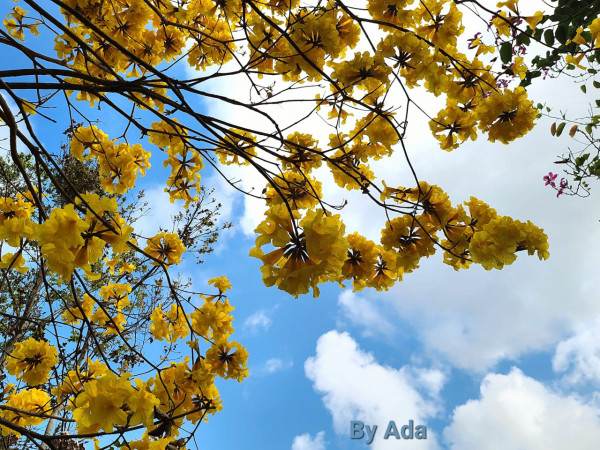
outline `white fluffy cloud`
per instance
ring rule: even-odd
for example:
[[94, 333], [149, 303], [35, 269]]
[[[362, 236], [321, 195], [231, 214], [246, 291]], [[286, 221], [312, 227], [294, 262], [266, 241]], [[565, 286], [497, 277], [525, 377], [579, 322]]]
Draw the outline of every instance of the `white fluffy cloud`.
[[267, 360], [264, 366], [264, 371], [270, 374], [281, 371], [289, 369], [293, 366], [293, 361], [289, 360], [283, 360], [279, 358], [274, 358]]
[[537, 381], [524, 375], [519, 369], [513, 369], [508, 375], [490, 374], [485, 377], [481, 386], [481, 399], [472, 400], [454, 410], [452, 423], [444, 432], [444, 437], [451, 449], [462, 450], [497, 450], [516, 449], [539, 450], [596, 450], [600, 441], [600, 425], [599, 410], [574, 397], [563, 396], [553, 392]]
[[[404, 276], [404, 281], [387, 293], [389, 304], [399, 313], [400, 324], [412, 326], [430, 355], [436, 354], [452, 364], [466, 369], [485, 371], [502, 359], [514, 359], [531, 350], [549, 350], [592, 317], [600, 316], [600, 304], [596, 299], [600, 284], [597, 274], [598, 261], [596, 249], [600, 247], [600, 235], [598, 231], [599, 205], [586, 199], [572, 198], [557, 198], [542, 180], [542, 176], [552, 170], [560, 170], [551, 164], [573, 141], [568, 137], [552, 138], [548, 131], [549, 124], [543, 123], [530, 134], [509, 147], [470, 143], [448, 155], [434, 148], [423, 148], [412, 160], [423, 180], [437, 183], [447, 190], [453, 202], [458, 203], [474, 195], [497, 209], [498, 213], [524, 221], [530, 220], [542, 228], [549, 237], [550, 260], [542, 261], [521, 251], [516, 262], [500, 271], [485, 271], [478, 267], [456, 272], [442, 263], [438, 254], [422, 262], [420, 269]], [[547, 81], [543, 89], [570, 92], [565, 82]], [[567, 109], [573, 112], [580, 97], [577, 92], [565, 96]], [[532, 89], [532, 98], [544, 98], [540, 87]], [[373, 217], [374, 211], [364, 210], [366, 216]]]
[[325, 450], [326, 448], [324, 437], [325, 431], [320, 431], [315, 436], [313, 440], [308, 432], [306, 433], [295, 437], [292, 445], [291, 450]]
[[600, 382], [600, 316], [596, 321], [587, 326], [580, 326], [575, 334], [569, 338], [559, 343], [552, 362], [554, 371], [564, 373], [564, 381], [574, 384], [584, 381], [589, 381]]
[[159, 227], [172, 232], [173, 224], [172, 217], [176, 215], [181, 209], [181, 205], [170, 202], [169, 194], [164, 191], [164, 184], [156, 184], [144, 190], [146, 195], [143, 200], [147, 202], [148, 213], [138, 219], [134, 225], [136, 233], [147, 237], [154, 236], [158, 231]]
[[[426, 395], [439, 390], [443, 375], [406, 367], [397, 369], [379, 364], [372, 355], [361, 350], [354, 339], [347, 333], [331, 331], [320, 337], [317, 343], [316, 354], [305, 362], [305, 371], [307, 376], [313, 383], [314, 389], [323, 396], [323, 402], [332, 415], [334, 428], [337, 434], [350, 436], [350, 422], [354, 420], [361, 421], [368, 425], [378, 426], [371, 448], [375, 450], [387, 448], [397, 448], [399, 444], [395, 438], [382, 439], [389, 421], [394, 420], [399, 429], [411, 419], [416, 424], [426, 425], [426, 420], [434, 416], [439, 411], [434, 401]], [[436, 437], [428, 430], [427, 440], [402, 440], [402, 449], [438, 449]]]
[[244, 328], [252, 333], [256, 333], [260, 331], [267, 331], [271, 325], [272, 321], [270, 317], [266, 314], [264, 310], [259, 310], [248, 317], [244, 322]]
[[380, 309], [376, 305], [375, 299], [367, 299], [356, 294], [349, 290], [345, 290], [338, 296], [338, 304], [345, 320], [362, 328], [362, 335], [365, 336], [383, 335], [388, 337], [392, 335], [394, 331], [394, 327], [382, 313]]

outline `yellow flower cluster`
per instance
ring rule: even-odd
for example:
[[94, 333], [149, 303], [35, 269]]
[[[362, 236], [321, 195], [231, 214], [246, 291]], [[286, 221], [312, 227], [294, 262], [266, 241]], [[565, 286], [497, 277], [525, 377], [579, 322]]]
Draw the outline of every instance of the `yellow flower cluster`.
[[30, 338], [25, 341], [16, 343], [13, 351], [8, 357], [6, 367], [8, 373], [15, 376], [19, 379], [24, 381], [30, 386], [35, 386], [43, 384], [48, 381], [50, 371], [58, 362], [57, 349], [46, 341], [38, 341], [32, 338]]
[[227, 134], [222, 138], [219, 146], [216, 150], [219, 159], [222, 164], [229, 165], [233, 164], [240, 165], [249, 165], [249, 159], [256, 155], [255, 145], [256, 137], [249, 132], [237, 129], [230, 129], [228, 134]]
[[295, 172], [285, 172], [274, 178], [265, 195], [267, 205], [274, 205], [287, 203], [292, 209], [308, 209], [317, 206], [322, 195], [321, 190], [321, 183], [312, 177]]
[[146, 427], [152, 426], [154, 417], [154, 407], [159, 404], [159, 400], [150, 391], [147, 384], [136, 378], [134, 386], [129, 379], [131, 375], [127, 373], [118, 376], [110, 371], [106, 370], [100, 376], [84, 383], [71, 407], [79, 434], [96, 433], [101, 430], [111, 433], [115, 426], [136, 425], [142, 424]]
[[213, 286], [219, 290], [220, 294], [224, 293], [232, 288], [231, 282], [228, 280], [226, 276], [221, 276], [210, 279], [209, 278], [208, 284], [212, 285]]
[[[43, 415], [51, 413], [50, 399], [49, 395], [44, 391], [39, 389], [26, 389], [8, 396], [6, 400], [5, 405], [10, 408], [14, 408], [18, 410], [33, 413], [38, 415], [30, 415], [22, 412], [5, 409], [0, 409], [0, 417], [18, 426], [22, 427], [39, 425], [45, 421]], [[12, 435], [21, 436], [19, 433], [6, 426], [0, 425], [0, 430], [4, 436]]]
[[70, 325], [74, 325], [79, 324], [82, 319], [90, 317], [95, 305], [93, 298], [86, 293], [83, 293], [83, 298], [80, 302], [79, 306], [75, 305], [72, 307], [68, 307], [63, 314], [62, 317], [65, 322]]
[[[432, 256], [440, 246], [444, 251], [444, 262], [458, 269], [468, 267], [471, 262], [479, 263], [486, 269], [513, 262], [518, 251], [527, 250], [530, 255], [536, 253], [540, 259], [548, 258], [547, 236], [531, 222], [524, 223], [502, 216], [484, 203], [474, 198], [465, 203], [468, 213], [462, 205], [453, 207], [447, 194], [438, 186], [420, 182], [417, 188], [385, 188], [381, 195], [382, 202], [390, 200], [409, 210], [404, 214], [386, 221], [379, 245], [355, 232], [344, 236], [345, 228], [337, 216], [329, 216], [319, 210], [301, 211], [284, 203], [272, 205], [265, 214], [266, 218], [257, 228], [256, 246], [250, 252], [250, 256], [259, 258], [263, 264], [261, 268], [264, 284], [274, 286], [296, 296], [307, 293], [311, 289], [318, 296], [318, 285], [327, 281], [343, 282], [351, 279], [355, 290], [371, 287], [380, 290], [386, 290], [402, 279], [403, 274], [412, 272], [419, 267], [420, 258]], [[268, 252], [263, 251], [264, 246], [271, 246]]]
[[187, 317], [182, 309], [177, 304], [173, 304], [168, 312], [165, 313], [162, 308], [162, 303], [156, 308], [154, 309], [151, 315], [152, 324], [150, 327], [150, 331], [156, 340], [164, 340], [171, 343], [185, 337], [189, 334], [189, 327], [187, 323]]
[[281, 163], [284, 170], [293, 171], [301, 170], [305, 174], [309, 174], [312, 170], [320, 167], [322, 163], [322, 158], [320, 151], [317, 147], [317, 141], [309, 134], [296, 132], [287, 136], [284, 148], [289, 153], [285, 157], [281, 157]]
[[77, 128], [73, 134], [70, 149], [72, 155], [80, 160], [89, 160], [93, 158], [98, 162], [101, 185], [106, 192], [122, 194], [135, 186], [135, 181], [138, 175], [145, 175], [146, 169], [150, 167], [150, 152], [145, 151], [140, 144], [116, 143], [115, 139], [109, 140], [107, 135], [95, 126]]
[[160, 149], [167, 152], [168, 158], [163, 162], [164, 167], [171, 166], [171, 172], [167, 182], [167, 187], [164, 191], [169, 193], [171, 203], [180, 198], [185, 201], [184, 207], [187, 208], [190, 202], [198, 200], [196, 193], [200, 190], [200, 172], [204, 165], [201, 157], [199, 153], [187, 144], [185, 139], [186, 133], [184, 129], [176, 124], [176, 120], [170, 123], [162, 122], [156, 122], [152, 124], [149, 141], [153, 144], [157, 145]]
[[493, 268], [500, 269], [505, 265], [511, 264], [516, 258], [516, 251], [527, 250], [530, 255], [537, 253], [540, 260], [549, 258], [547, 237], [542, 230], [530, 222], [524, 223], [505, 216], [494, 218], [474, 233], [470, 242], [469, 249], [473, 262], [481, 264], [487, 271]]
[[14, 7], [7, 18], [3, 21], [4, 26], [12, 37], [21, 41], [25, 41], [25, 31], [26, 29], [35, 36], [39, 35], [38, 27], [39, 23], [36, 19], [30, 24], [24, 22], [28, 13], [28, 12], [19, 7]]
[[[186, 250], [178, 236], [177, 233], [171, 233], [161, 232], [146, 241], [147, 245], [143, 251], [151, 257], [168, 265], [180, 263], [182, 255]], [[158, 264], [158, 261], [153, 261], [153, 264]]]
[[34, 236], [35, 225], [30, 218], [35, 209], [33, 204], [28, 196], [21, 194], [17, 194], [15, 199], [8, 197], [0, 198], [0, 239], [6, 241], [8, 245], [15, 247], [19, 247], [21, 243], [21, 238], [30, 239]]
[[[53, 209], [48, 219], [40, 225], [36, 225], [34, 235], [49, 268], [66, 280], [70, 279], [74, 268], [83, 268], [91, 278], [98, 277], [91, 274], [90, 264], [96, 263], [102, 256], [104, 247], [109, 244], [114, 254], [118, 255], [127, 250], [127, 243], [133, 228], [125, 223], [116, 211], [117, 205], [115, 199], [101, 198], [95, 194], [85, 194], [81, 197], [89, 207], [83, 220], [72, 204], [68, 204], [64, 207]], [[100, 221], [93, 211], [110, 224], [108, 225]]]
[[[292, 219], [285, 204], [279, 204], [271, 207], [266, 213], [266, 218], [255, 230], [259, 235], [256, 241], [256, 246], [251, 250], [250, 255], [259, 258], [263, 263], [261, 269], [265, 285], [270, 286], [276, 285], [280, 289], [295, 295], [307, 293], [311, 287], [316, 298], [319, 293], [318, 284], [327, 281], [336, 281], [340, 276], [347, 249], [347, 242], [344, 237], [345, 227], [338, 215], [331, 216], [320, 210], [307, 211], [303, 219], [297, 223]], [[275, 249], [265, 254], [261, 248], [270, 243]], [[293, 219], [297, 219], [301, 216], [296, 210]]]

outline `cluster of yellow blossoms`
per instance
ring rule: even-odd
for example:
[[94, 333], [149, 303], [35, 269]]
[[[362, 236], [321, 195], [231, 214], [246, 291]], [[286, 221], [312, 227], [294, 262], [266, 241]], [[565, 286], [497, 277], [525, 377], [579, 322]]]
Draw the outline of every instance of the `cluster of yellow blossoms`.
[[[179, 429], [185, 420], [195, 423], [222, 409], [218, 391], [214, 384], [216, 377], [241, 381], [247, 376], [247, 352], [239, 343], [228, 339], [233, 332], [231, 312], [233, 308], [223, 294], [232, 286], [224, 276], [209, 280], [218, 290], [218, 295], [202, 296], [205, 304], [189, 314], [181, 307], [174, 304], [166, 314], [160, 305], [152, 314], [150, 331], [158, 341], [164, 339], [172, 343], [187, 337], [192, 331], [192, 337], [188, 342], [196, 361], [190, 365], [189, 358], [161, 369], [156, 375], [143, 381], [125, 372], [117, 374], [103, 362], [88, 360], [81, 366], [69, 371], [60, 383], [50, 390], [53, 397], [64, 403], [72, 413], [79, 434], [112, 433], [116, 427], [135, 426], [142, 425], [145, 429], [144, 437], [131, 445], [151, 445], [163, 444], [162, 449], [179, 435]], [[52, 414], [51, 398], [48, 393], [31, 387], [42, 385], [49, 381], [51, 372], [59, 363], [58, 350], [48, 342], [30, 338], [15, 345], [6, 365], [8, 373], [25, 382], [30, 388], [11, 393], [6, 397], [5, 408], [0, 408], [0, 417], [22, 427], [40, 425]], [[131, 291], [130, 285], [112, 284], [100, 288], [98, 305], [99, 309], [92, 313], [94, 302], [91, 297], [86, 295], [79, 308], [68, 309], [64, 315], [72, 322], [83, 318], [91, 322], [99, 322], [96, 317], [98, 311], [113, 307], [120, 309], [129, 305], [128, 295]], [[2, 434], [20, 434], [9, 427], [1, 427]], [[202, 356], [200, 340], [209, 345]], [[148, 436], [163, 435], [169, 438], [152, 439]], [[8, 385], [5, 394], [14, 390], [15, 385]]]
[[[102, 187], [106, 192], [122, 194], [134, 187], [138, 174], [145, 175], [146, 169], [150, 167], [149, 159], [151, 154], [144, 150], [140, 144], [130, 145], [126, 143], [115, 144], [115, 140], [108, 140], [108, 136], [94, 125], [89, 127], [79, 127], [74, 131], [70, 149], [72, 155], [79, 160], [88, 160], [93, 158], [98, 161], [100, 179]], [[86, 151], [90, 152], [84, 155]]]
[[[250, 255], [259, 258], [263, 264], [261, 268], [264, 283], [268, 286], [273, 285], [296, 296], [306, 293], [312, 288], [315, 298], [319, 293], [318, 284], [328, 281], [344, 282], [351, 279], [355, 290], [371, 287], [386, 290], [402, 278], [403, 274], [412, 272], [419, 267], [419, 259], [433, 255], [440, 246], [444, 253], [444, 262], [457, 270], [468, 267], [473, 262], [480, 264], [487, 270], [510, 264], [516, 259], [516, 252], [526, 250], [531, 255], [536, 253], [540, 260], [549, 258], [547, 237], [540, 228], [530, 222], [524, 223], [505, 216], [498, 216], [495, 210], [473, 197], [466, 204], [468, 211], [461, 205], [453, 207], [447, 194], [437, 186], [420, 181], [418, 188], [386, 188], [380, 197], [382, 201], [390, 200], [396, 204], [418, 210], [419, 214], [405, 214], [387, 221], [378, 244], [356, 233], [345, 235], [345, 227], [338, 215], [329, 215], [321, 210], [309, 210], [303, 217], [298, 209], [292, 209], [292, 219], [288, 210], [294, 203], [273, 205], [265, 214], [266, 218], [255, 230], [259, 235]], [[272, 250], [265, 253], [263, 246], [272, 246]]]
[[[18, 426], [22, 427], [33, 426], [41, 424], [45, 421], [43, 415], [51, 412], [50, 397], [45, 391], [35, 388], [33, 389], [25, 389], [8, 395], [4, 405], [8, 408], [0, 410], [0, 417]], [[20, 433], [4, 425], [0, 425], [0, 432], [4, 435], [8, 436], [12, 434], [20, 437]], [[27, 414], [28, 412], [33, 414]]]
[[171, 172], [167, 182], [167, 187], [164, 191], [169, 193], [171, 203], [179, 199], [185, 201], [185, 208], [190, 202], [198, 200], [196, 193], [200, 190], [200, 171], [204, 166], [202, 159], [198, 151], [192, 148], [185, 140], [185, 131], [182, 127], [178, 126], [176, 120], [170, 123], [162, 122], [157, 122], [153, 123], [149, 141], [167, 153], [168, 157], [163, 163], [165, 167], [170, 166]]

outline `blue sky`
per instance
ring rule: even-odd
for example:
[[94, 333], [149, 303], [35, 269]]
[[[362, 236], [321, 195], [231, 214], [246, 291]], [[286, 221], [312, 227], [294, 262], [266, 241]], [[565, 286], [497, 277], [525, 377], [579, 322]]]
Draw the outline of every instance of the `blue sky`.
[[[223, 203], [223, 218], [234, 223], [233, 229], [223, 233], [214, 253], [200, 267], [187, 260], [180, 268], [200, 291], [213, 276], [227, 275], [233, 286], [229, 296], [235, 309], [235, 337], [248, 348], [250, 377], [241, 384], [232, 381], [218, 383], [225, 409], [197, 430], [198, 448], [322, 450], [368, 448], [364, 440], [350, 440], [350, 420], [360, 420], [379, 429], [370, 448], [481, 450], [509, 449], [595, 449], [600, 436], [600, 402], [596, 392], [600, 381], [599, 227], [600, 209], [593, 190], [591, 199], [558, 198], [543, 185], [542, 176], [557, 169], [551, 162], [576, 143], [567, 136], [553, 138], [548, 131], [551, 121], [542, 119], [531, 134], [509, 146], [472, 141], [450, 154], [439, 149], [424, 119], [413, 113], [406, 143], [420, 179], [442, 186], [455, 204], [476, 196], [506, 215], [541, 226], [549, 236], [551, 258], [543, 262], [525, 255], [501, 271], [486, 272], [478, 266], [458, 273], [442, 263], [440, 255], [434, 255], [388, 292], [342, 290], [333, 284], [323, 287], [318, 300], [309, 295], [295, 299], [275, 288], [265, 288], [260, 279], [260, 262], [247, 256], [254, 243], [253, 229], [260, 220], [263, 206], [235, 192], [207, 167], [202, 180], [216, 190], [214, 196]], [[350, 203], [341, 213], [349, 231], [359, 231], [377, 240], [385, 216], [361, 195], [338, 190], [330, 179], [324, 186], [325, 196]], [[153, 211], [139, 226], [146, 232], [168, 223], [168, 215], [177, 209], [163, 193], [164, 174], [157, 151], [148, 177], [141, 182]], [[531, 88], [532, 99], [583, 114], [589, 100], [568, 80], [547, 80]], [[383, 430], [391, 419], [400, 427], [410, 420], [428, 427], [428, 440], [383, 440]], [[408, 184], [407, 168], [399, 154], [375, 165], [376, 174], [392, 185]], [[254, 116], [210, 101], [196, 105], [204, 112], [230, 120], [254, 124]], [[206, 88], [233, 96], [247, 95], [247, 87], [241, 79], [232, 84], [208, 83]], [[233, 169], [227, 172], [246, 188], [263, 189], [262, 181], [249, 171]], [[416, 98], [431, 111], [436, 111], [436, 101], [415, 91]], [[288, 105], [272, 112], [283, 118], [299, 112]], [[40, 133], [52, 129], [42, 120], [34, 122]], [[325, 134], [316, 121], [303, 126]], [[106, 120], [108, 129], [118, 129], [119, 123]], [[57, 145], [49, 133], [44, 142]]]

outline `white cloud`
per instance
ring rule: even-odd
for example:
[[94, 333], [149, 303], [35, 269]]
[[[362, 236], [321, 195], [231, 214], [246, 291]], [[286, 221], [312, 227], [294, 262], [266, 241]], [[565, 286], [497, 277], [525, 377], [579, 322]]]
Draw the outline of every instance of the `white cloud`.
[[[549, 123], [543, 123], [529, 135], [509, 146], [470, 143], [449, 154], [434, 147], [420, 146], [417, 139], [428, 142], [427, 138], [414, 136], [407, 144], [410, 149], [419, 148], [412, 161], [423, 180], [437, 183], [448, 192], [454, 204], [466, 200], [473, 195], [488, 203], [500, 213], [523, 221], [530, 220], [542, 228], [549, 237], [550, 259], [543, 262], [521, 251], [516, 262], [500, 271], [485, 271], [478, 267], [456, 272], [441, 262], [441, 255], [437, 254], [422, 262], [420, 269], [404, 276], [404, 281], [387, 293], [389, 304], [399, 313], [399, 320], [390, 322], [410, 325], [425, 346], [427, 354], [440, 356], [454, 365], [470, 370], [487, 370], [502, 359], [515, 359], [529, 351], [551, 349], [581, 324], [600, 314], [600, 304], [596, 299], [600, 284], [597, 274], [598, 259], [596, 250], [600, 245], [597, 223], [600, 213], [600, 205], [588, 199], [558, 198], [543, 183], [542, 176], [551, 170], [558, 171], [551, 163], [574, 142], [568, 138], [552, 138], [548, 132]], [[546, 80], [543, 89], [570, 92], [568, 83]], [[564, 96], [569, 111], [574, 111], [581, 98], [577, 92]], [[543, 98], [542, 89], [533, 87], [531, 98]], [[376, 211], [360, 206], [366, 217], [375, 217]]]
[[565, 372], [564, 381], [571, 384], [575, 384], [584, 381], [590, 381], [600, 382], [600, 316], [596, 321], [587, 326], [580, 326], [574, 335], [558, 344], [552, 363], [555, 372]]
[[[411, 419], [416, 424], [426, 425], [426, 419], [433, 417], [438, 411], [436, 404], [430, 399], [426, 398], [412, 383], [415, 379], [415, 370], [406, 367], [397, 369], [379, 364], [372, 355], [361, 350], [349, 334], [330, 331], [320, 337], [317, 343], [316, 356], [309, 358], [305, 363], [306, 376], [313, 382], [314, 389], [323, 396], [323, 402], [332, 415], [335, 432], [350, 437], [350, 422], [354, 420], [361, 421], [368, 425], [377, 425], [378, 429], [372, 443], [372, 449], [398, 448], [398, 441], [392, 437], [387, 440], [382, 439], [389, 421], [394, 420], [399, 429]], [[437, 439], [428, 429], [427, 440], [418, 440], [402, 441], [402, 449], [437, 449]], [[425, 384], [430, 387], [429, 391], [437, 389], [438, 381], [431, 375], [420, 377], [421, 381], [417, 386]]]
[[567, 397], [553, 392], [535, 380], [526, 376], [519, 369], [513, 369], [508, 375], [490, 374], [486, 376], [481, 385], [481, 399], [471, 400], [455, 409], [451, 425], [444, 430], [444, 437], [451, 449], [462, 450], [503, 450], [507, 449], [548, 450], [592, 450], [597, 449], [600, 438], [600, 425], [599, 410], [574, 397]]
[[271, 325], [272, 321], [270, 317], [266, 315], [265, 310], [259, 310], [247, 318], [244, 323], [245, 328], [252, 333], [256, 333], [262, 330], [267, 331]]
[[325, 450], [326, 448], [324, 437], [325, 431], [320, 431], [315, 436], [313, 440], [308, 432], [306, 433], [295, 437], [292, 445], [291, 450]]
[[170, 198], [168, 193], [164, 192], [164, 184], [158, 184], [144, 190], [146, 195], [143, 200], [147, 202], [148, 215], [143, 216], [134, 224], [135, 232], [145, 237], [150, 237], [155, 235], [160, 227], [171, 232], [173, 227], [172, 217], [178, 213], [181, 209], [181, 204], [170, 202]]
[[342, 315], [353, 324], [362, 328], [362, 335], [366, 337], [378, 334], [390, 337], [394, 331], [394, 327], [386, 318], [382, 313], [377, 302], [373, 299], [366, 299], [356, 294], [349, 290], [345, 290], [338, 296], [338, 302]]
[[272, 374], [277, 372], [286, 370], [290, 369], [293, 365], [293, 361], [289, 360], [285, 361], [279, 358], [273, 358], [268, 360], [267, 360], [263, 368], [266, 373]]

